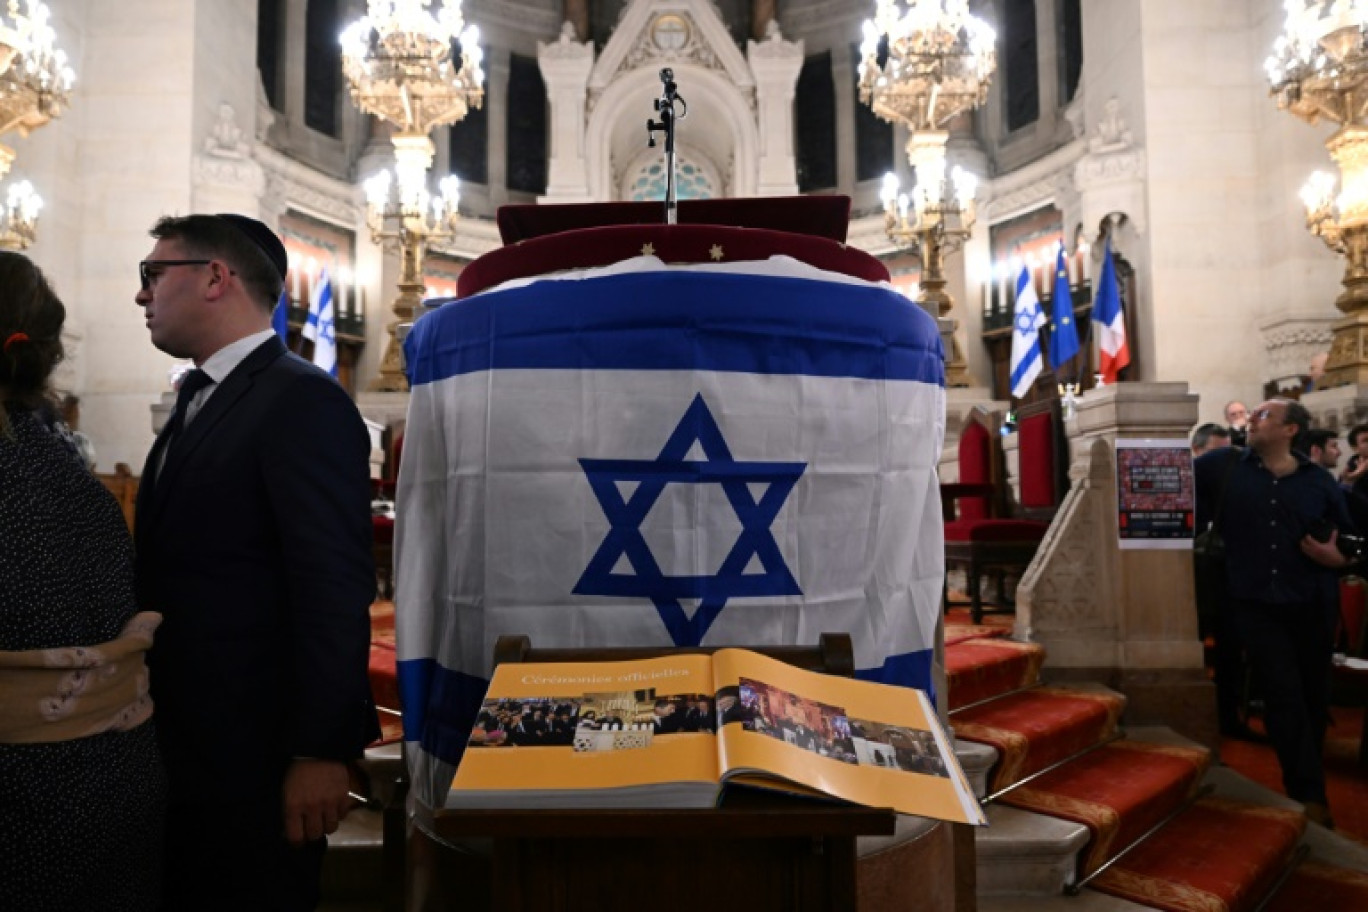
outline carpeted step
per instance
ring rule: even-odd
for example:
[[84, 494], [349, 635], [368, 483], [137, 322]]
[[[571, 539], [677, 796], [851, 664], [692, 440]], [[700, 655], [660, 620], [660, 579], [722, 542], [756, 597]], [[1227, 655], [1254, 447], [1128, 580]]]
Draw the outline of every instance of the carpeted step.
[[979, 638], [958, 643], [945, 649], [945, 657], [949, 710], [954, 710], [1031, 685], [1036, 682], [1045, 653], [1041, 645], [998, 638]]
[[1318, 912], [1334, 912], [1338, 910], [1368, 910], [1368, 873], [1311, 861], [1307, 861], [1298, 866], [1265, 908], [1265, 912], [1305, 912], [1312, 909]]
[[1012, 633], [1011, 628], [985, 624], [959, 623], [954, 624], [947, 622], [944, 626], [944, 642], [947, 647], [970, 640], [979, 639], [1006, 638]]
[[998, 750], [1000, 759], [989, 778], [988, 791], [994, 792], [1073, 756], [1111, 737], [1125, 705], [1122, 695], [1105, 689], [1070, 689], [1051, 687], [1037, 687], [974, 706], [955, 714], [951, 721], [957, 737], [990, 745]]
[[[1305, 828], [1305, 820], [1297, 811], [1249, 804], [1221, 798], [1202, 798], [1089, 884], [1091, 888], [1167, 912], [1251, 912], [1266, 897], [1290, 860]], [[1304, 904], [1283, 906], [1289, 910], [1330, 910], [1364, 908], [1368, 906], [1334, 904], [1325, 899]], [[1315, 891], [1322, 883], [1307, 878], [1298, 884]], [[1368, 896], [1368, 886], [1363, 886], [1359, 896]]]
[[1085, 877], [1179, 807], [1195, 790], [1210, 761], [1207, 750], [1120, 739], [1081, 756], [998, 799], [1004, 804], [1084, 824], [1092, 834], [1088, 845], [1079, 857], [1078, 876]]

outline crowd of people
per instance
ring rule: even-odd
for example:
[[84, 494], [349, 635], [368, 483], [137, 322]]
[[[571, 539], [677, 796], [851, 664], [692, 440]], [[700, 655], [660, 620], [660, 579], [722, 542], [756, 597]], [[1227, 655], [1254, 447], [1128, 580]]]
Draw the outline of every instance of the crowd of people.
[[240, 214], [197, 215], [161, 218], [151, 230], [153, 247], [130, 283], [154, 348], [195, 364], [179, 388], [175, 409], [148, 454], [139, 489], [134, 540], [117, 503], [89, 469], [90, 452], [62, 421], [50, 378], [63, 353], [64, 306], [41, 271], [22, 255], [0, 251], [0, 527], [0, 681], [0, 876], [6, 907], [39, 910], [302, 910], [315, 908], [325, 842], [364, 788], [355, 762], [379, 732], [367, 674], [370, 606], [377, 588], [371, 549], [369, 435], [353, 401], [332, 377], [288, 351], [270, 324], [288, 270], [285, 245], [265, 224]]
[[1313, 428], [1310, 412], [1296, 401], [1274, 397], [1251, 410], [1234, 401], [1224, 409], [1228, 427], [1204, 423], [1192, 435], [1198, 530], [1214, 527], [1226, 545], [1224, 583], [1214, 591], [1200, 590], [1200, 614], [1215, 621], [1203, 634], [1214, 636], [1218, 720], [1224, 736], [1260, 739], [1247, 725], [1246, 668], [1262, 701], [1265, 728], [1279, 760], [1286, 794], [1303, 804], [1308, 819], [1333, 827], [1326, 791], [1322, 749], [1329, 718], [1331, 666], [1340, 623], [1340, 577], [1361, 570], [1363, 555], [1358, 531], [1368, 527], [1368, 425], [1357, 425], [1347, 434], [1351, 457], [1341, 473], [1338, 434], [1330, 428]]

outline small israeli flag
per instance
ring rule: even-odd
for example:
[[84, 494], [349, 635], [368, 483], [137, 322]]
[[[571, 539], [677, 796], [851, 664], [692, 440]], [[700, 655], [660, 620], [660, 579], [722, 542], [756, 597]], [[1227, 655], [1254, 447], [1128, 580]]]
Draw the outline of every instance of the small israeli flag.
[[1047, 321], [1037, 294], [1030, 270], [1024, 264], [1016, 283], [1016, 291], [1010, 364], [1010, 387], [1012, 397], [1019, 398], [1025, 395], [1043, 368], [1043, 360], [1039, 330]]
[[336, 377], [338, 373], [338, 358], [332, 285], [325, 268], [314, 286], [307, 320], [302, 332], [303, 337], [314, 341], [313, 363]]
[[850, 633], [859, 678], [930, 690], [944, 561], [937, 469], [945, 430], [944, 363], [937, 326], [925, 312], [892, 288], [778, 258], [760, 262], [671, 266], [644, 256], [600, 270], [517, 283], [448, 304], [420, 318], [405, 343], [411, 393], [397, 496], [397, 653], [406, 742], [418, 801], [440, 808], [486, 688], [493, 644], [503, 634], [528, 634], [538, 647], [815, 644], [825, 631]]

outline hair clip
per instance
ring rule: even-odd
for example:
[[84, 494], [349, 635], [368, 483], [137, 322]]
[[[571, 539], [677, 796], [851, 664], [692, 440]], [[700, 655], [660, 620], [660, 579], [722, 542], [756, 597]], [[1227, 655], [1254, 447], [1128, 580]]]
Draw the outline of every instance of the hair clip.
[[12, 345], [17, 342], [25, 342], [30, 341], [30, 337], [25, 332], [15, 332], [6, 339], [3, 345], [3, 352], [8, 354]]

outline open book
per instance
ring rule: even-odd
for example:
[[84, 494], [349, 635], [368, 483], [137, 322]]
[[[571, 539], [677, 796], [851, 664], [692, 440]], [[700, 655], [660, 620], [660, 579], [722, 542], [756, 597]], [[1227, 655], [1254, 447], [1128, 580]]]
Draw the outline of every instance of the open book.
[[711, 655], [687, 655], [634, 661], [572, 664], [505, 664], [497, 667], [448, 797], [448, 808], [520, 808], [708, 807], [716, 804], [728, 783], [843, 799], [854, 803], [957, 822], [983, 824], [985, 820], [926, 695], [921, 691], [808, 672], [744, 649], [722, 649]]

